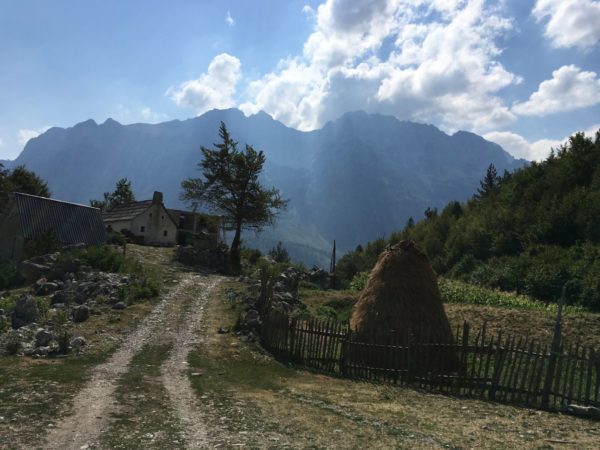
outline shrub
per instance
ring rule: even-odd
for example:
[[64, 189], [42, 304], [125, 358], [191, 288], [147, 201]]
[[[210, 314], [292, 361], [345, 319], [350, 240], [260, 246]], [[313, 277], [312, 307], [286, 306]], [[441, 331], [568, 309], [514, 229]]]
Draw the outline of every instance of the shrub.
[[18, 286], [24, 282], [22, 278], [17, 270], [16, 265], [12, 263], [4, 263], [0, 265], [0, 289], [6, 289]]
[[120, 245], [122, 246], [126, 241], [125, 237], [120, 233], [113, 230], [112, 230], [107, 233], [107, 244], [116, 245]]
[[35, 256], [53, 253], [61, 249], [62, 245], [56, 233], [53, 229], [49, 228], [33, 239], [30, 239], [26, 241], [24, 250], [26, 258], [30, 258]]
[[363, 290], [366, 285], [369, 276], [369, 272], [360, 272], [355, 275], [351, 281], [349, 286], [350, 290], [358, 292]]
[[0, 316], [0, 334], [4, 333], [5, 332], [10, 328], [9, 321], [8, 319], [3, 316]]
[[288, 251], [283, 246], [282, 242], [278, 242], [277, 246], [272, 248], [269, 252], [269, 256], [277, 263], [290, 263], [290, 257]]
[[261, 251], [257, 249], [254, 249], [243, 247], [241, 251], [241, 255], [243, 260], [247, 261], [248, 264], [252, 266], [256, 265], [259, 259], [262, 255]]

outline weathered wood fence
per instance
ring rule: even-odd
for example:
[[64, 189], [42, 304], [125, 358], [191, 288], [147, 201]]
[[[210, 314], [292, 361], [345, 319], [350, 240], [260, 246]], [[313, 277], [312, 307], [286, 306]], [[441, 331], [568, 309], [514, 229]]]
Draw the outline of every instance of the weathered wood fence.
[[[418, 343], [406, 331], [390, 332], [386, 344], [374, 344], [357, 341], [347, 325], [331, 321], [295, 319], [273, 310], [264, 319], [261, 328], [262, 345], [277, 357], [339, 376], [370, 381], [415, 386], [456, 395], [464, 395], [548, 410], [555, 410], [572, 403], [591, 406], [600, 406], [600, 353], [579, 344], [564, 345], [560, 333], [560, 312], [557, 322], [553, 342], [549, 344], [511, 335], [489, 335], [485, 325], [476, 333], [472, 332], [468, 323], [458, 328], [452, 344], [431, 343], [426, 339]], [[449, 372], [447, 360], [458, 361], [458, 366]]]

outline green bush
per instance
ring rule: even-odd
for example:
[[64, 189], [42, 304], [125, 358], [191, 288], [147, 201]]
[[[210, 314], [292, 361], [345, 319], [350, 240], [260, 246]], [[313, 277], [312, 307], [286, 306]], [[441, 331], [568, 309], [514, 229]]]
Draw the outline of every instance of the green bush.
[[112, 230], [107, 233], [107, 244], [115, 245], [119, 245], [123, 246], [126, 241], [126, 238], [120, 233], [113, 230]]
[[277, 263], [290, 263], [290, 257], [288, 252], [283, 245], [282, 242], [278, 242], [277, 246], [272, 248], [269, 252], [269, 256]]
[[351, 281], [349, 286], [350, 290], [358, 292], [363, 290], [366, 285], [369, 276], [369, 272], [360, 272], [355, 275]]
[[[440, 278], [438, 281], [439, 290], [443, 301], [449, 303], [458, 303], [500, 307], [517, 308], [521, 309], [542, 310], [556, 311], [557, 304], [543, 302], [529, 296], [477, 286], [455, 280]], [[572, 306], [566, 306], [564, 309], [566, 313], [573, 313], [583, 311], [582, 307]]]
[[22, 284], [23, 280], [18, 271], [14, 263], [4, 263], [0, 265], [0, 289], [6, 289], [18, 286]]
[[249, 265], [254, 266], [255, 266], [262, 255], [261, 251], [257, 249], [253, 249], [245, 247], [242, 247], [241, 252], [241, 256], [243, 261], [244, 259]]
[[0, 334], [1, 334], [7, 331], [10, 327], [9, 320], [3, 316], [0, 316]]
[[47, 254], [56, 252], [61, 249], [62, 245], [56, 233], [53, 229], [49, 228], [33, 239], [30, 239], [26, 241], [24, 250], [26, 258], [30, 258], [35, 256]]

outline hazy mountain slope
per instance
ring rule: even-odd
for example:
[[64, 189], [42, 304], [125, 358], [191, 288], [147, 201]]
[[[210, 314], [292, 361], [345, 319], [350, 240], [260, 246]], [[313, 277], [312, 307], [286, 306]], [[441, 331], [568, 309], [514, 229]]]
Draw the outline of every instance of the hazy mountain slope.
[[250, 234], [245, 241], [267, 249], [279, 240], [284, 241], [293, 255], [309, 263], [326, 261], [334, 238], [342, 251], [398, 228], [411, 216], [418, 218], [427, 206], [440, 207], [454, 199], [463, 200], [471, 196], [491, 161], [501, 171], [522, 165], [496, 145], [474, 134], [462, 132], [449, 136], [432, 126], [399, 121], [391, 116], [371, 115], [362, 112], [350, 113], [316, 131], [302, 132], [286, 127], [263, 112], [247, 118], [237, 109], [214, 110], [193, 119], [155, 124], [134, 124], [124, 126], [110, 119], [99, 125], [90, 119], [67, 129], [53, 128], [29, 141], [21, 155], [12, 164], [23, 164], [47, 180], [55, 198], [85, 203], [112, 189], [119, 178], [128, 176], [138, 198], [149, 198], [154, 190], [164, 191], [166, 203], [172, 207], [183, 206], [178, 199], [181, 179], [196, 175], [201, 145], [210, 146], [218, 139], [219, 121], [224, 121], [241, 146], [247, 142], [268, 154], [264, 177], [265, 184], [277, 186], [290, 201], [290, 206], [275, 228], [266, 232], [257, 240]]

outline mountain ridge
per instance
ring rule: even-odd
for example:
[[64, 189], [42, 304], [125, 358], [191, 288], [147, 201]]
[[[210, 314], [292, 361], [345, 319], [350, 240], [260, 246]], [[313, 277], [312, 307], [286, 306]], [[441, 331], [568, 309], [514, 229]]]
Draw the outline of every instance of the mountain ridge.
[[211, 147], [218, 139], [218, 126], [222, 120], [241, 147], [246, 143], [266, 152], [267, 160], [262, 178], [265, 184], [279, 188], [290, 201], [290, 208], [281, 217], [274, 229], [266, 232], [258, 240], [252, 235], [245, 235], [246, 244], [268, 249], [280, 239], [289, 248], [292, 256], [309, 264], [326, 262], [334, 238], [341, 252], [354, 248], [357, 244], [401, 228], [410, 215], [417, 219], [427, 207], [443, 207], [449, 200], [464, 200], [473, 194], [488, 165], [492, 162], [499, 171], [516, 169], [526, 163], [522, 160], [516, 160], [500, 147], [473, 133], [459, 132], [449, 135], [432, 125], [401, 121], [394, 117], [360, 111], [347, 113], [317, 130], [301, 131], [290, 128], [263, 112], [247, 117], [238, 109], [210, 110], [199, 117], [152, 124], [139, 123], [123, 125], [110, 118], [99, 124], [90, 119], [66, 128], [54, 127], [28, 142], [23, 151], [9, 166], [25, 165], [46, 180], [55, 198], [85, 203], [113, 189], [115, 181], [123, 177], [129, 178], [137, 198], [149, 198], [154, 190], [162, 190], [168, 207], [182, 207], [179, 197], [181, 179], [199, 176], [200, 146]]

